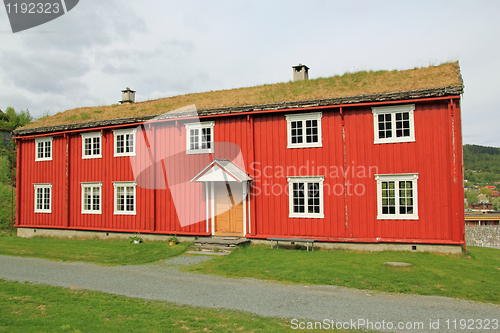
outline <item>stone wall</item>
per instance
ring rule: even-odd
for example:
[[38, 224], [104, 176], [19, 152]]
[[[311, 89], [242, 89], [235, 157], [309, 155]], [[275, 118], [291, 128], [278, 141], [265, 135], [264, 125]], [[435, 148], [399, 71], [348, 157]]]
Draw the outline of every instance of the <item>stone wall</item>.
[[500, 249], [500, 225], [473, 226], [469, 226], [465, 225], [465, 236], [466, 244], [470, 246], [488, 247]]

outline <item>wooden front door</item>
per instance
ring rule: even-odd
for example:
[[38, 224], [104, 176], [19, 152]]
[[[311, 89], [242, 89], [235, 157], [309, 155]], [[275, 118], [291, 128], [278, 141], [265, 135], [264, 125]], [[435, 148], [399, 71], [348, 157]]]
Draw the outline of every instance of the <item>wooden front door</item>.
[[242, 185], [238, 183], [231, 183], [230, 187], [229, 184], [224, 182], [214, 182], [215, 204], [215, 217], [214, 234], [224, 236], [243, 236], [243, 214]]

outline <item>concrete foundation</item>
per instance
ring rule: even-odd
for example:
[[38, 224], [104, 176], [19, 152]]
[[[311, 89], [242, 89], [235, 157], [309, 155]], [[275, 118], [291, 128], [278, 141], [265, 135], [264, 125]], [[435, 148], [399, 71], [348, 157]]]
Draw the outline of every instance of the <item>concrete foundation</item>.
[[[93, 231], [73, 230], [57, 229], [35, 228], [17, 228], [17, 235], [20, 237], [29, 238], [37, 236], [70, 238], [87, 238], [110, 239], [127, 239], [130, 237], [135, 235], [135, 233], [108, 232], [102, 231]], [[138, 235], [144, 240], [155, 241], [163, 241], [167, 242], [170, 237], [175, 235], [163, 235], [142, 233]], [[193, 242], [196, 236], [176, 236], [180, 242], [186, 241]]]
[[[339, 243], [317, 242], [313, 244], [315, 248], [334, 249], [343, 249], [355, 251], [367, 251], [371, 252], [378, 251], [398, 251], [421, 252], [434, 252], [441, 253], [458, 254], [462, 253], [462, 247], [458, 245], [443, 245], [421, 244], [405, 244], [383, 243]], [[114, 238], [127, 239], [135, 233], [106, 232], [102, 231], [91, 231], [56, 229], [34, 228], [17, 228], [17, 236], [28, 238], [39, 236], [73, 238], [96, 238], [101, 239]], [[141, 233], [139, 236], [145, 240], [154, 241], [166, 241], [173, 235], [162, 235]], [[185, 241], [194, 242], [196, 236], [176, 236], [180, 242]], [[262, 244], [270, 246], [270, 241], [255, 239], [251, 239], [251, 244]], [[283, 242], [285, 246], [290, 244]], [[205, 237], [197, 237], [201, 239]]]
[[[430, 252], [441, 253], [458, 254], [462, 254], [462, 247], [459, 245], [443, 245], [421, 244], [406, 244], [384, 243], [341, 243], [319, 242], [314, 242], [314, 248], [335, 249], [342, 249], [356, 251], [366, 251], [370, 252], [381, 251], [398, 251], [421, 252]], [[266, 244], [270, 246], [270, 242], [266, 240], [256, 240], [252, 239], [252, 244]], [[288, 245], [285, 241], [283, 245]], [[280, 241], [280, 243], [280, 248], [282, 245]]]

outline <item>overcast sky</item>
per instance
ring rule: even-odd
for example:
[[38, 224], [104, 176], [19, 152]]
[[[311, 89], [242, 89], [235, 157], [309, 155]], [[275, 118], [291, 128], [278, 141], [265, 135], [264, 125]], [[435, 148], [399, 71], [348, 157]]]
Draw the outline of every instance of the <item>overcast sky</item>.
[[292, 66], [302, 62], [310, 67], [310, 78], [325, 77], [359, 70], [406, 69], [439, 64], [443, 62], [459, 60], [465, 87], [462, 103], [463, 142], [500, 147], [500, 108], [496, 105], [500, 95], [500, 1], [438, 1], [303, 1], [277, 0], [185, 1], [81, 0], [75, 8], [59, 18], [34, 28], [13, 34], [8, 19], [5, 7], [0, 7], [0, 110], [10, 106], [18, 110], [28, 110], [36, 117], [48, 111], [52, 114], [76, 107], [115, 104], [121, 99], [121, 90], [128, 86], [137, 91], [136, 101], [140, 101], [188, 93], [251, 86], [292, 80]]

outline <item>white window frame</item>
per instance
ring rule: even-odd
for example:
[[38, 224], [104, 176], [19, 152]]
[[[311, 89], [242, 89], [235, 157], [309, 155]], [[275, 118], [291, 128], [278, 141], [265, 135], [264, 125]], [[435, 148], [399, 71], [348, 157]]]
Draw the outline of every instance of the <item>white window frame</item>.
[[[52, 147], [53, 137], [44, 137], [40, 138], [36, 138], [35, 141], [35, 161], [48, 161], [52, 160], [53, 153], [52, 155], [53, 150]], [[38, 157], [38, 148], [39, 144], [42, 144], [43, 148], [43, 157]], [[45, 156], [45, 149], [47, 144], [49, 145], [50, 149], [50, 156], [48, 157]]]
[[[287, 148], [303, 148], [322, 147], [322, 128], [321, 123], [322, 113], [320, 112], [318, 113], [294, 114], [289, 114], [285, 116], [287, 123]], [[305, 125], [307, 120], [317, 120], [318, 138], [318, 142], [306, 143], [306, 127]], [[302, 138], [303, 143], [292, 143], [292, 122], [297, 122], [302, 121], [302, 131], [303, 129]]]
[[[214, 128], [215, 124], [214, 120], [209, 122], [195, 123], [189, 123], [185, 124], [186, 132], [186, 154], [197, 154], [214, 153]], [[201, 148], [202, 136], [201, 130], [206, 128], [210, 128], [210, 148], [206, 149], [191, 149], [191, 141], [190, 130], [199, 129], [198, 138], [198, 142]]]
[[[418, 173], [409, 173], [407, 174], [383, 174], [375, 175], [375, 179], [377, 183], [377, 219], [386, 220], [418, 220], [418, 189], [417, 187]], [[412, 188], [413, 194], [412, 198], [413, 202], [413, 214], [400, 214], [399, 189], [399, 181], [412, 181]], [[382, 214], [382, 181], [395, 181], [395, 214]]]
[[[301, 177], [287, 177], [289, 185], [289, 189], [288, 193], [289, 199], [289, 217], [294, 218], [324, 218], [324, 199], [323, 190], [324, 176], [305, 176]], [[304, 191], [304, 195], [305, 213], [298, 213], [294, 212], [294, 208], [293, 185], [296, 183], [319, 183], [319, 197], [320, 201], [319, 203], [320, 209], [320, 213], [308, 213], [308, 193], [307, 189]], [[306, 189], [307, 185], [305, 185]]]
[[[137, 132], [137, 128], [135, 128], [129, 129], [131, 128], [127, 129], [113, 130], [114, 136], [114, 157], [131, 156], [136, 156], [136, 150]], [[132, 147], [132, 151], [130, 152], [117, 152], [117, 136], [120, 135], [133, 135]]]
[[[52, 183], [37, 183], [39, 184], [34, 184], [34, 200], [35, 198], [34, 205], [34, 212], [37, 213], [52, 213], [51, 207], [52, 205]], [[38, 208], [37, 203], [37, 193], [39, 189], [49, 189], [49, 208], [43, 208], [43, 197], [45, 193], [44, 192], [46, 191], [42, 191], [42, 208]]]
[[[373, 118], [374, 132], [374, 144], [392, 143], [411, 142], [415, 142], [414, 120], [414, 116], [415, 104], [407, 104], [405, 105], [390, 106], [378, 107], [372, 107]], [[400, 137], [396, 137], [396, 113], [400, 113], [402, 112], [409, 112], [409, 124], [410, 136]], [[382, 114], [391, 114], [391, 126], [392, 138], [379, 138], [379, 125], [378, 116]]]
[[[102, 136], [101, 132], [94, 132], [90, 133], [85, 133], [81, 134], [82, 144], [82, 159], [102, 158]], [[85, 142], [86, 138], [91, 140], [91, 152], [90, 156], [85, 154], [86, 151]], [[99, 142], [99, 152], [98, 154], [94, 154], [93, 146], [94, 142], [93, 138], [98, 138]]]
[[[81, 213], [84, 214], [102, 214], [102, 205], [103, 201], [102, 196], [102, 182], [95, 182], [83, 183], [82, 181], [81, 186], [82, 190], [81, 195]], [[99, 210], [93, 210], [95, 209], [87, 210], [85, 208], [85, 189], [90, 187], [91, 191], [91, 205], [92, 207], [94, 198], [93, 193], [93, 189], [97, 187], [99, 190]]]
[[[137, 182], [133, 181], [135, 182], [113, 182], [114, 192], [114, 214], [117, 215], [136, 215], [137, 201], [136, 188]], [[117, 195], [117, 191], [118, 187], [133, 187], [134, 207], [133, 211], [121, 210], [117, 210], [117, 202], [118, 200]]]

